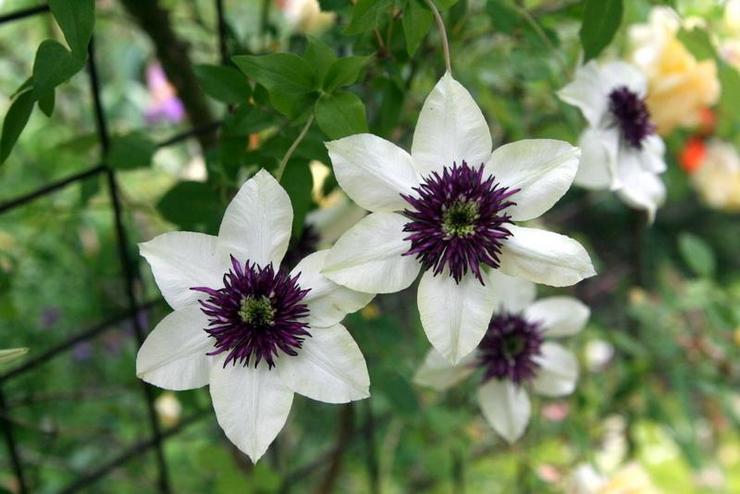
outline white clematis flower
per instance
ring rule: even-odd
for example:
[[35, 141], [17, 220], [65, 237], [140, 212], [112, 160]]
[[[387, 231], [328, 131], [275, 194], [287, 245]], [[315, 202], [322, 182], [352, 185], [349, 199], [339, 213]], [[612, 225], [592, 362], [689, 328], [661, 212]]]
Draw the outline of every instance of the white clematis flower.
[[647, 211], [650, 221], [653, 221], [657, 209], [665, 199], [665, 188], [658, 175], [666, 170], [664, 158], [665, 146], [663, 140], [657, 135], [645, 102], [647, 83], [645, 77], [636, 67], [624, 62], [613, 62], [600, 66], [594, 60], [577, 69], [574, 80], [559, 91], [558, 95], [562, 100], [579, 108], [587, 121], [588, 127], [580, 136], [580, 145], [583, 152], [575, 183], [586, 188], [615, 190], [620, 198], [631, 207]]
[[229, 439], [255, 462], [263, 455], [286, 421], [294, 393], [329, 403], [343, 403], [368, 397], [369, 379], [364, 357], [350, 334], [340, 323], [344, 316], [365, 306], [373, 296], [336, 285], [318, 272], [328, 251], [319, 251], [304, 258], [290, 273], [279, 269], [289, 241], [293, 213], [288, 195], [270, 174], [262, 170], [244, 184], [226, 210], [217, 236], [188, 232], [166, 233], [140, 245], [141, 253], [149, 263], [163, 296], [174, 310], [157, 325], [139, 350], [136, 365], [138, 377], [161, 388], [179, 390], [198, 388], [208, 384], [218, 422]]
[[326, 143], [338, 183], [355, 203], [373, 212], [340, 237], [328, 254], [322, 272], [332, 281], [355, 290], [372, 293], [392, 293], [410, 286], [423, 268], [418, 294], [418, 305], [424, 330], [433, 346], [453, 364], [472, 351], [483, 337], [495, 307], [495, 284], [488, 279], [491, 270], [554, 286], [568, 286], [595, 274], [590, 258], [581, 244], [569, 237], [537, 229], [518, 226], [513, 223], [538, 218], [568, 191], [577, 170], [580, 151], [567, 143], [554, 140], [525, 140], [501, 146], [492, 152], [491, 135], [483, 115], [468, 91], [447, 72], [427, 97], [418, 120], [410, 154], [390, 142], [371, 134], [354, 135]]
[[442, 391], [452, 386], [480, 369], [482, 376], [482, 383], [478, 390], [478, 401], [485, 417], [494, 430], [508, 442], [513, 443], [522, 435], [528, 423], [531, 412], [528, 388], [545, 397], [558, 397], [570, 394], [574, 390], [578, 375], [577, 361], [573, 353], [557, 343], [547, 340], [576, 334], [585, 326], [590, 314], [588, 307], [574, 298], [562, 296], [549, 297], [535, 301], [535, 286], [530, 282], [493, 272], [490, 278], [495, 287], [497, 311], [490, 320], [484, 337], [476, 349], [456, 366], [452, 366], [436, 349], [430, 350], [414, 378], [415, 383]]

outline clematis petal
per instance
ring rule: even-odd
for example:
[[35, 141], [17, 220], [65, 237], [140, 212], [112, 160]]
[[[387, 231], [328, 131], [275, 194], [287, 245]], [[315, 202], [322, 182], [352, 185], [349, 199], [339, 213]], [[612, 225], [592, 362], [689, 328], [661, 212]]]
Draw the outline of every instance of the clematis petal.
[[290, 237], [293, 215], [289, 196], [276, 180], [266, 170], [261, 170], [244, 184], [226, 209], [219, 231], [219, 241], [226, 252], [237, 257], [242, 262], [249, 260], [263, 266], [272, 262], [277, 269], [287, 249]]
[[513, 235], [503, 242], [500, 270], [507, 275], [524, 278], [536, 283], [540, 283], [552, 286], [569, 286], [596, 274], [592, 265], [589, 255], [580, 243], [566, 236], [538, 229], [522, 227], [512, 225], [507, 227]]
[[478, 389], [478, 400], [484, 416], [495, 431], [511, 444], [521, 437], [529, 421], [531, 410], [530, 400], [525, 389], [507, 380], [491, 379]]
[[476, 358], [475, 352], [472, 352], [463, 358], [456, 366], [452, 366], [447, 358], [446, 358], [435, 349], [433, 347], [427, 354], [422, 364], [417, 371], [413, 379], [414, 383], [432, 388], [438, 391], [443, 391], [455, 385], [467, 377], [475, 371], [474, 363]]
[[412, 188], [418, 185], [420, 180], [414, 167], [412, 158], [408, 153], [391, 142], [370, 134], [357, 134], [326, 143], [337, 180], [344, 191], [360, 206], [371, 211], [401, 211], [409, 205], [400, 194], [412, 194]]
[[494, 150], [487, 165], [487, 170], [504, 186], [514, 189], [520, 189], [510, 198], [517, 204], [507, 209], [514, 221], [524, 221], [536, 218], [551, 208], [569, 189], [577, 172], [580, 153], [579, 149], [563, 141], [544, 139], [531, 139], [519, 141], [504, 145]]
[[573, 353], [558, 344], [550, 342], [545, 342], [541, 347], [541, 354], [534, 358], [535, 362], [539, 364], [540, 368], [533, 382], [533, 386], [536, 392], [544, 396], [553, 397], [566, 396], [574, 391], [578, 376], [578, 363]]
[[583, 151], [574, 183], [582, 187], [593, 189], [606, 189], [618, 186], [617, 161], [619, 145], [619, 134], [617, 130], [612, 128], [608, 129], [588, 128], [582, 134], [579, 141], [579, 145]]
[[608, 109], [607, 95], [605, 91], [599, 67], [595, 61], [592, 61], [577, 69], [574, 80], [564, 87], [557, 93], [561, 100], [579, 108], [586, 119], [590, 126], [595, 127], [599, 126], [605, 115]]
[[643, 171], [659, 174], [665, 172], [667, 168], [664, 157], [665, 151], [665, 145], [662, 139], [658, 135], [654, 134], [645, 138], [643, 142], [643, 150], [640, 155]]
[[173, 309], [177, 310], [195, 302], [201, 294], [189, 289], [198, 286], [221, 287], [221, 279], [228, 264], [228, 258], [219, 251], [217, 237], [200, 233], [186, 232], [170, 232], [158, 236], [150, 241], [139, 244], [141, 255], [149, 262], [156, 282], [164, 298]]
[[472, 273], [468, 273], [458, 283], [444, 272], [436, 276], [429, 270], [422, 275], [418, 290], [417, 299], [422, 325], [429, 340], [438, 351], [454, 365], [460, 362], [462, 358], [472, 352], [484, 336], [494, 310], [495, 298], [493, 292], [478, 281]]
[[409, 248], [410, 242], [403, 240], [405, 234], [402, 230], [407, 220], [398, 213], [371, 213], [361, 220], [339, 238], [334, 246], [326, 255], [322, 274], [336, 283], [358, 291], [369, 293], [391, 293], [399, 291], [409, 286], [419, 273], [420, 265], [413, 257], [403, 255]]
[[517, 313], [522, 311], [535, 300], [536, 292], [536, 288], [535, 284], [528, 280], [510, 276], [504, 274], [499, 270], [491, 270], [488, 274], [487, 284], [495, 299], [494, 307], [494, 311], [506, 310], [505, 311]]
[[624, 153], [620, 160], [620, 180], [623, 186], [616, 192], [621, 200], [631, 207], [646, 210], [649, 223], [653, 223], [658, 208], [665, 201], [666, 190], [664, 185], [658, 176], [642, 169], [639, 159], [639, 155], [635, 152]]
[[433, 171], [440, 171], [446, 166], [465, 161], [472, 167], [477, 167], [486, 162], [491, 154], [492, 142], [489, 128], [481, 111], [468, 91], [448, 73], [445, 73], [427, 97], [420, 113], [413, 138], [411, 154], [419, 172], [424, 176]]
[[222, 357], [212, 367], [210, 381], [210, 394], [218, 423], [228, 438], [255, 463], [260, 459], [283, 427], [289, 414], [293, 398], [293, 391], [283, 384], [276, 370], [271, 370], [263, 363], [257, 367], [237, 365], [227, 365], [224, 369]]
[[607, 95], [613, 90], [620, 87], [626, 87], [641, 97], [644, 97], [647, 91], [647, 80], [645, 76], [635, 65], [621, 61], [615, 61], [604, 64], [601, 68], [601, 78], [603, 83], [603, 87]]
[[276, 368], [283, 383], [295, 392], [312, 399], [328, 403], [344, 403], [369, 397], [369, 377], [365, 360], [357, 344], [344, 326], [338, 324], [327, 328], [310, 328], [311, 338], [306, 338], [297, 356], [281, 356], [276, 364]]
[[192, 304], [167, 315], [146, 338], [137, 355], [136, 364], [136, 374], [140, 379], [162, 388], [172, 390], [184, 390], [198, 388], [208, 384], [209, 374], [212, 358], [206, 355], [214, 348], [204, 329], [208, 326], [208, 320], [197, 305]]
[[313, 327], [328, 327], [339, 323], [347, 314], [352, 313], [364, 307], [373, 299], [374, 294], [355, 291], [335, 283], [324, 276], [320, 271], [324, 263], [329, 250], [322, 250], [306, 256], [291, 272], [291, 277], [300, 274], [298, 282], [303, 289], [311, 289], [302, 302], [309, 306], [310, 312], [308, 322]]
[[529, 321], [541, 321], [544, 336], [553, 337], [570, 336], [581, 331], [590, 317], [590, 309], [580, 301], [574, 298], [565, 296], [554, 296], [538, 300], [524, 310], [524, 315]]

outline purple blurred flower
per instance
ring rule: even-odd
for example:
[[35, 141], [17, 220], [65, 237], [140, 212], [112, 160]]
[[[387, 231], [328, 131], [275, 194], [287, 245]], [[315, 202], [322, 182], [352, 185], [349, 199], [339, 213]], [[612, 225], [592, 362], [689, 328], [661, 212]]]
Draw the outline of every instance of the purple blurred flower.
[[152, 63], [147, 68], [146, 76], [147, 84], [150, 95], [150, 101], [145, 114], [146, 121], [151, 124], [156, 123], [163, 122], [180, 123], [184, 117], [185, 113], [181, 100], [177, 97], [175, 88], [169, 83], [163, 70], [159, 63]]
[[54, 306], [50, 306], [43, 309], [40, 316], [40, 325], [42, 329], [49, 329], [57, 323], [61, 316], [61, 312], [59, 308]]
[[83, 341], [74, 346], [72, 353], [72, 357], [74, 361], [80, 362], [89, 360], [92, 356], [93, 350], [92, 344], [88, 341]]

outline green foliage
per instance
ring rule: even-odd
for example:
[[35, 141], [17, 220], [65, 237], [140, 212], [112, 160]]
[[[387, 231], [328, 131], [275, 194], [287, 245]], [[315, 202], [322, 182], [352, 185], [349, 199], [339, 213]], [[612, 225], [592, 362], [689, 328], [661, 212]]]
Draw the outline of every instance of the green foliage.
[[119, 136], [114, 136], [111, 140], [109, 153], [107, 159], [107, 164], [114, 168], [123, 170], [147, 167], [151, 164], [152, 158], [156, 150], [156, 144], [142, 132], [134, 132]]
[[246, 79], [237, 69], [227, 66], [207, 65], [203, 64], [194, 66], [195, 72], [199, 80], [201, 86], [205, 93], [215, 99], [225, 103], [245, 103], [251, 95], [251, 88]]
[[433, 14], [424, 3], [424, 0], [407, 0], [405, 4], [402, 22], [406, 43], [406, 48], [409, 56], [413, 56], [430, 30], [433, 23]]
[[584, 53], [584, 62], [596, 58], [611, 41], [619, 28], [622, 20], [623, 10], [622, 0], [586, 0], [580, 32], [580, 38]]
[[342, 91], [321, 98], [317, 101], [315, 111], [317, 123], [321, 129], [329, 138], [334, 139], [358, 133], [367, 132], [367, 128], [364, 103], [354, 94], [346, 91]]
[[698, 236], [687, 233], [681, 233], [678, 238], [678, 243], [679, 249], [684, 261], [696, 275], [709, 277], [714, 274], [716, 267], [716, 261], [710, 246]]
[[715, 58], [716, 57], [716, 53], [706, 30], [696, 27], [688, 31], [686, 28], [681, 28], [677, 35], [678, 38], [695, 58], [699, 61]]
[[2, 134], [0, 140], [0, 163], [4, 162], [7, 158], [26, 124], [36, 102], [35, 96], [32, 90], [27, 90], [16, 96], [7, 113], [3, 123]]
[[157, 204], [157, 208], [163, 218], [177, 226], [179, 230], [200, 231], [215, 234], [218, 230], [218, 226], [223, 215], [223, 201], [213, 186], [207, 183], [187, 181], [183, 181], [178, 183], [164, 194]]
[[50, 0], [49, 4], [52, 14], [59, 25], [72, 52], [75, 57], [83, 61], [86, 57], [87, 47], [93, 32], [95, 21], [95, 7], [94, 0]]

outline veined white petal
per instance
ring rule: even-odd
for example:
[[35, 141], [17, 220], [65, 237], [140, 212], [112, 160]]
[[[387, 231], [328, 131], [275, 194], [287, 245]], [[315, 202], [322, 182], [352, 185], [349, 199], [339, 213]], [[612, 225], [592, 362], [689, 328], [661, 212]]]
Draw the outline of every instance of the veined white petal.
[[204, 330], [208, 325], [208, 319], [195, 303], [168, 314], [148, 336], [139, 350], [136, 361], [136, 374], [140, 379], [162, 388], [172, 390], [184, 390], [198, 388], [208, 384], [209, 374], [213, 358], [206, 355], [213, 350], [213, 343]]
[[594, 61], [592, 61], [577, 69], [574, 80], [561, 89], [557, 94], [563, 101], [579, 108], [591, 127], [599, 126], [605, 115], [608, 109], [607, 95], [598, 64]]
[[527, 319], [534, 322], [541, 322], [544, 336], [551, 337], [569, 336], [580, 332], [587, 322], [590, 315], [590, 309], [582, 302], [574, 298], [566, 296], [554, 296], [538, 300], [524, 310], [524, 314]]
[[371, 214], [361, 220], [339, 238], [334, 246], [326, 255], [322, 274], [334, 282], [355, 290], [370, 293], [393, 293], [408, 287], [415, 279], [420, 269], [420, 265], [413, 256], [404, 256], [411, 243], [402, 239], [405, 235], [402, 229], [408, 220], [399, 214], [382, 212]]
[[653, 222], [658, 208], [665, 201], [666, 190], [664, 185], [658, 176], [642, 169], [637, 152], [623, 153], [620, 159], [620, 180], [623, 186], [616, 192], [621, 200], [631, 207], [646, 210], [649, 223]]
[[311, 289], [303, 300], [309, 307], [310, 311], [308, 322], [313, 327], [328, 327], [339, 323], [347, 314], [352, 313], [362, 308], [372, 300], [375, 294], [359, 292], [337, 284], [325, 277], [320, 271], [325, 261], [326, 256], [329, 250], [322, 250], [309, 255], [302, 260], [291, 272], [291, 277], [301, 273], [298, 282], [302, 289]]
[[228, 254], [234, 255], [242, 263], [249, 260], [263, 266], [272, 262], [277, 270], [287, 249], [290, 237], [293, 215], [292, 208], [288, 194], [266, 170], [260, 170], [256, 175], [244, 183], [227, 208], [220, 226], [219, 235], [219, 242]]
[[505, 310], [505, 311], [518, 313], [522, 311], [535, 300], [536, 294], [536, 288], [535, 284], [526, 279], [505, 275], [499, 270], [493, 269], [489, 271], [487, 279], [487, 285], [493, 294], [495, 300], [494, 307], [494, 312]]
[[364, 357], [356, 343], [344, 326], [338, 324], [331, 327], [310, 329], [311, 337], [304, 340], [302, 348], [298, 350], [298, 356], [281, 355], [276, 364], [276, 368], [284, 384], [295, 392], [315, 400], [331, 403], [344, 403], [369, 397], [369, 376]]
[[224, 369], [222, 357], [212, 366], [210, 381], [210, 394], [218, 423], [228, 438], [255, 463], [260, 459], [285, 424], [292, 403], [293, 393], [281, 380], [276, 369], [269, 370], [267, 365], [263, 362], [257, 367], [238, 365], [227, 365]]
[[576, 358], [571, 352], [560, 345], [552, 342], [544, 342], [541, 347], [541, 354], [534, 357], [534, 360], [540, 365], [533, 383], [534, 388], [536, 392], [544, 396], [553, 397], [566, 396], [574, 391], [578, 376], [578, 364]]
[[433, 171], [440, 171], [446, 166], [451, 166], [453, 162], [459, 165], [465, 160], [471, 167], [477, 167], [486, 162], [491, 154], [492, 142], [489, 128], [481, 111], [468, 91], [448, 73], [441, 78], [427, 97], [420, 113], [413, 138], [411, 154], [419, 172], [424, 176]]
[[596, 274], [592, 265], [589, 255], [580, 243], [566, 236], [543, 230], [511, 225], [507, 227], [513, 235], [505, 240], [503, 244], [500, 268], [502, 272], [511, 276], [521, 277], [536, 283], [540, 283], [552, 286], [569, 286]]
[[619, 134], [616, 129], [587, 128], [582, 134], [579, 141], [582, 153], [577, 173], [574, 180], [574, 184], [591, 189], [605, 189], [618, 186], [618, 175], [617, 168], [618, 164]]
[[452, 366], [447, 358], [446, 358], [435, 349], [431, 348], [427, 354], [422, 364], [418, 369], [413, 379], [414, 383], [432, 388], [438, 391], [443, 391], [455, 385], [473, 373], [475, 369], [474, 364], [476, 357], [476, 352], [472, 352], [463, 358], [456, 366]]
[[395, 211], [402, 210], [409, 205], [400, 194], [413, 194], [412, 187], [419, 185], [420, 179], [414, 167], [412, 158], [407, 152], [390, 142], [371, 134], [357, 134], [326, 143], [337, 180], [344, 191], [360, 206], [371, 211]]
[[521, 189], [510, 198], [517, 204], [507, 209], [515, 222], [536, 218], [551, 208], [569, 189], [578, 169], [580, 150], [564, 141], [545, 139], [529, 139], [506, 144], [494, 150], [487, 165], [487, 171], [493, 175], [499, 183], [511, 189]]
[[665, 145], [662, 139], [656, 134], [652, 134], [643, 140], [643, 149], [640, 155], [642, 167], [643, 171], [659, 174], [665, 172], [667, 168], [664, 157], [665, 151]]
[[438, 351], [454, 365], [460, 362], [462, 358], [474, 350], [485, 334], [494, 309], [495, 298], [492, 291], [478, 281], [470, 272], [463, 277], [459, 284], [445, 272], [435, 276], [432, 270], [427, 270], [422, 276], [418, 290], [417, 299], [422, 325], [429, 340]]
[[170, 232], [158, 236], [147, 242], [139, 244], [140, 252], [150, 265], [156, 282], [164, 298], [173, 309], [177, 310], [197, 301], [203, 294], [190, 290], [191, 287], [205, 286], [216, 288], [222, 286], [222, 277], [228, 266], [228, 257], [219, 251], [217, 238], [206, 234], [190, 232]]
[[510, 444], [516, 441], [523, 433], [529, 421], [531, 410], [531, 405], [527, 393], [523, 387], [516, 385], [508, 380], [500, 380], [493, 378], [478, 389], [478, 400], [485, 418], [497, 433], [503, 437]]

